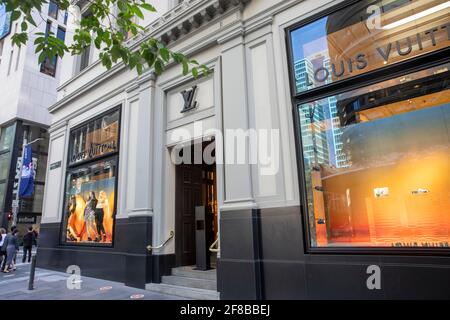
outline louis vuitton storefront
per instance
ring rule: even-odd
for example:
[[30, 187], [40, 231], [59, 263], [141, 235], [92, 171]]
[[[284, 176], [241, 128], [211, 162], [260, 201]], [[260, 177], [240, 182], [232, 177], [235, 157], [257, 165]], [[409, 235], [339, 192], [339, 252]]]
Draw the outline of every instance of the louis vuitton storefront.
[[[104, 278], [160, 292], [170, 287], [173, 293], [193, 298], [250, 299], [389, 299], [450, 298], [450, 258], [450, 2], [441, 0], [403, 0], [363, 1], [295, 0], [209, 1], [183, 1], [172, 21], [166, 18], [149, 29], [175, 50], [180, 50], [212, 69], [212, 76], [196, 78], [181, 75], [178, 67], [170, 65], [160, 77], [148, 69], [141, 77], [119, 65], [104, 73], [99, 62], [61, 85], [62, 97], [50, 110], [55, 117], [51, 130], [41, 244], [37, 255], [40, 267], [63, 270], [72, 265], [79, 266], [83, 275]], [[244, 150], [234, 144], [244, 132]]]

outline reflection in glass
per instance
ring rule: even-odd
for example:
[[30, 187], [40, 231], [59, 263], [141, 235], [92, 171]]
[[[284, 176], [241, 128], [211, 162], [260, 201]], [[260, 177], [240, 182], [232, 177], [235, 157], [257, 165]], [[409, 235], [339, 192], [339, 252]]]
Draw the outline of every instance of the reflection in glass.
[[9, 170], [10, 164], [10, 152], [5, 152], [7, 153], [0, 154], [0, 180], [4, 180], [8, 179]]
[[0, 211], [3, 211], [4, 209], [3, 207], [4, 203], [6, 188], [6, 184], [4, 183], [0, 183]]
[[12, 148], [13, 140], [15, 133], [15, 124], [4, 128], [0, 128], [0, 152], [5, 150], [9, 150]]
[[311, 240], [311, 246], [360, 246], [449, 247], [450, 237], [450, 63], [366, 87], [298, 106], [304, 161]]
[[[302, 92], [373, 70], [450, 46], [450, 1], [446, 0], [394, 0], [372, 1], [364, 0], [356, 3], [328, 16], [295, 30], [291, 34], [293, 65], [297, 93]], [[369, 8], [377, 8], [381, 10], [379, 14]]]
[[69, 243], [89, 243], [112, 244], [115, 204], [116, 180], [117, 165], [115, 160], [108, 160], [77, 168], [68, 173], [66, 184], [64, 228], [63, 241]]
[[57, 19], [58, 13], [58, 5], [55, 1], [51, 0], [49, 2], [49, 7], [48, 16], [52, 17], [53, 19]]
[[73, 164], [88, 160], [94, 159], [98, 157], [113, 153], [118, 151], [119, 123], [119, 110], [92, 121], [91, 121], [77, 129], [73, 130], [70, 137], [71, 143], [69, 157], [70, 155], [70, 164]]

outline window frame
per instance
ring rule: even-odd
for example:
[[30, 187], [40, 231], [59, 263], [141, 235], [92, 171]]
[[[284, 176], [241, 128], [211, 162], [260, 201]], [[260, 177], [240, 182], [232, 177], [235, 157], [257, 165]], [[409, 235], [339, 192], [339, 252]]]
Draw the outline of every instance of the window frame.
[[[64, 174], [64, 194], [62, 202], [62, 214], [60, 222], [59, 235], [59, 245], [66, 247], [78, 247], [111, 249], [115, 248], [117, 214], [118, 210], [117, 206], [119, 181], [119, 175], [121, 140], [122, 114], [122, 105], [120, 104], [103, 112], [100, 114], [85, 121], [69, 129], [69, 141], [66, 153], [67, 155], [66, 166]], [[104, 162], [109, 160], [113, 160], [116, 162], [115, 177], [116, 177], [115, 186], [113, 221], [112, 238], [111, 243], [106, 244], [91, 242], [93, 243], [77, 243], [67, 242], [67, 238], [63, 240], [64, 222], [66, 213], [65, 210], [66, 203], [67, 181], [68, 176], [76, 169], [89, 166], [93, 164]], [[80, 163], [70, 164], [70, 154], [72, 142], [70, 140], [70, 135], [73, 131], [78, 129], [95, 120], [100, 119], [106, 115], [115, 113], [118, 112], [118, 120], [119, 126], [117, 142], [118, 146], [118, 150], [95, 158], [79, 162]]]
[[[51, 65], [53, 65], [52, 61], [48, 62], [49, 58], [47, 57], [40, 65], [40, 73], [54, 78], [56, 77], [58, 60], [58, 56], [53, 57], [55, 60], [53, 69], [50, 70], [53, 72], [46, 72], [46, 68], [45, 66], [47, 62]], [[48, 38], [48, 36], [50, 36], [53, 23], [51, 20], [47, 20], [46, 25], [45, 37]]]
[[[60, 10], [57, 2], [53, 0], [49, 0], [48, 5], [49, 3], [48, 7], [48, 11], [47, 13], [48, 17], [49, 17], [57, 21], [58, 19], [59, 12]], [[51, 14], [50, 16], [51, 11], [49, 10], [51, 10], [51, 6], [53, 3], [56, 7], [56, 9], [55, 13], [56, 12], [55, 16], [54, 18]]]
[[450, 256], [450, 248], [424, 247], [325, 247], [312, 246], [310, 225], [307, 201], [306, 178], [304, 171], [303, 143], [300, 136], [301, 128], [298, 105], [309, 103], [374, 84], [450, 62], [450, 46], [431, 52], [373, 70], [333, 83], [328, 84], [299, 93], [296, 91], [295, 68], [293, 56], [293, 49], [291, 33], [298, 29], [359, 2], [358, 0], [345, 0], [340, 3], [289, 26], [284, 29], [285, 40], [287, 55], [287, 62], [290, 90], [294, 132], [295, 149], [300, 202], [300, 212], [302, 216], [303, 246], [306, 254], [326, 254], [397, 255], [417, 255]]
[[[89, 68], [93, 61], [92, 62], [93, 47], [93, 43], [91, 43], [83, 49], [83, 51], [78, 56], [76, 60], [76, 65], [75, 74], [78, 75], [82, 73]], [[92, 15], [90, 8], [88, 8], [82, 12], [81, 16], [81, 20], [87, 18]], [[83, 68], [83, 59], [85, 58], [87, 59], [86, 64]]]

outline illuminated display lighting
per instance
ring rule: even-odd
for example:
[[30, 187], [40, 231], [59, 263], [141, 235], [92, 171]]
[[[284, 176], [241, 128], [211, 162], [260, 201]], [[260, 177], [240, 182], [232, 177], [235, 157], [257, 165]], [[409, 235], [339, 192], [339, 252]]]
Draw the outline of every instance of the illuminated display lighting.
[[382, 28], [385, 30], [390, 30], [408, 23], [435, 13], [445, 9], [450, 8], [450, 1], [441, 4], [413, 15], [397, 21], [387, 25]]

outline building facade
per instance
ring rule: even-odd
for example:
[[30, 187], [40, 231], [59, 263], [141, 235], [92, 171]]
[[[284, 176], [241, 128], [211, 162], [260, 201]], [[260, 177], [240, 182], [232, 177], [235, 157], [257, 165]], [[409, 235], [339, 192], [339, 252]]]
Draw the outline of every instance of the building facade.
[[[0, 103], [0, 212], [1, 216], [0, 224], [6, 228], [12, 224], [11, 215], [14, 210], [14, 203], [16, 199], [21, 162], [23, 144], [31, 142], [37, 139], [42, 139], [32, 144], [33, 162], [36, 170], [35, 185], [33, 196], [21, 198], [17, 205], [18, 219], [18, 227], [21, 234], [25, 233], [27, 226], [32, 225], [38, 232], [41, 218], [48, 150], [48, 129], [51, 123], [51, 117], [47, 107], [57, 102], [57, 90], [61, 61], [57, 59], [39, 64], [38, 58], [35, 54], [34, 35], [30, 34], [30, 40], [27, 45], [19, 47], [12, 45], [11, 38], [21, 27], [21, 21], [11, 22], [10, 16], [3, 5], [0, 9], [0, 20], [2, 32], [0, 38], [0, 80], [2, 84], [0, 88], [0, 95], [3, 99]], [[42, 8], [42, 13], [35, 12], [33, 16], [37, 24], [36, 32], [52, 32], [64, 41], [67, 16], [65, 11], [59, 10], [55, 2], [51, 1]]]
[[[448, 298], [450, 275], [449, 122], [450, 24], [449, 1], [425, 1], [233, 0], [186, 0], [158, 8], [160, 14], [143, 21], [150, 35], [162, 40], [173, 50], [182, 52], [213, 70], [209, 77], [183, 76], [178, 65], [170, 65], [160, 77], [149, 69], [139, 76], [120, 63], [106, 71], [97, 60], [95, 49], [78, 57], [65, 57], [57, 102], [48, 109], [53, 117], [50, 133], [49, 155], [38, 261], [40, 267], [63, 270], [76, 265], [84, 275], [119, 281], [131, 286], [179, 294], [187, 287], [199, 297], [230, 299], [307, 299], [366, 298], [371, 299]], [[69, 16], [68, 35], [89, 8], [83, 1], [75, 3]], [[129, 45], [134, 48], [145, 36], [129, 39]], [[191, 270], [194, 265], [209, 271]]]

